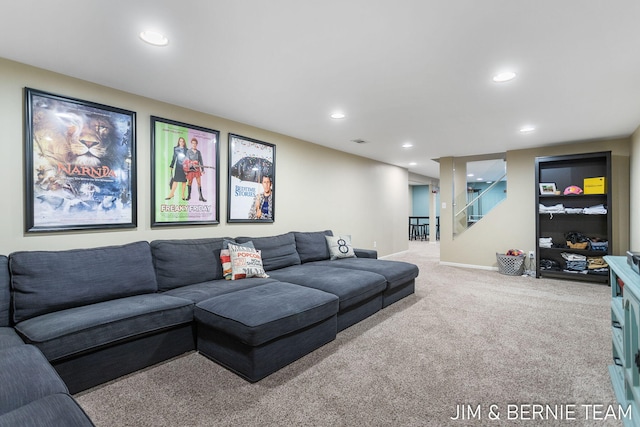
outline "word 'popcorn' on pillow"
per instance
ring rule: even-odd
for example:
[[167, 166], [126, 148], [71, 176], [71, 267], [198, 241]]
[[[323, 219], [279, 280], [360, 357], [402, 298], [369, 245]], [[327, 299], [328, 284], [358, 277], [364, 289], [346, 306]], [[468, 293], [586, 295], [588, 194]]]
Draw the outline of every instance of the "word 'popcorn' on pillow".
[[256, 277], [265, 278], [269, 277], [265, 272], [262, 261], [260, 251], [251, 248], [230, 244], [229, 245], [230, 258], [232, 271], [231, 280], [237, 280], [245, 278]]
[[351, 244], [351, 240], [349, 236], [325, 236], [330, 254], [330, 259], [334, 260], [342, 258], [347, 258], [356, 257], [354, 250]]

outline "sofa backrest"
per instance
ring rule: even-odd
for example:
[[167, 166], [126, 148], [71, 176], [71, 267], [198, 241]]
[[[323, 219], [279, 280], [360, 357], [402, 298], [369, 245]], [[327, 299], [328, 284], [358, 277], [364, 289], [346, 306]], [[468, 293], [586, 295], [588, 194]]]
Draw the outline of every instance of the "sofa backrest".
[[330, 254], [325, 236], [333, 236], [332, 230], [324, 230], [326, 231], [312, 232], [293, 232], [298, 253], [302, 263], [330, 259]]
[[4, 255], [0, 255], [0, 327], [10, 326], [10, 280], [8, 266], [8, 258]]
[[44, 314], [65, 309], [134, 295], [157, 292], [158, 290], [149, 243], [140, 241], [124, 245], [60, 251], [29, 251], [15, 252], [9, 255], [9, 267], [13, 297], [13, 319], [15, 323]]
[[224, 278], [220, 259], [220, 252], [223, 247], [225, 240], [232, 240], [229, 238], [205, 238], [197, 239], [155, 240], [150, 243], [159, 291], [165, 291], [184, 286]]
[[240, 244], [252, 241], [256, 250], [260, 250], [264, 269], [268, 271], [301, 264], [300, 257], [296, 249], [295, 237], [292, 232], [276, 236], [252, 238], [250, 237], [238, 237], [234, 240]]

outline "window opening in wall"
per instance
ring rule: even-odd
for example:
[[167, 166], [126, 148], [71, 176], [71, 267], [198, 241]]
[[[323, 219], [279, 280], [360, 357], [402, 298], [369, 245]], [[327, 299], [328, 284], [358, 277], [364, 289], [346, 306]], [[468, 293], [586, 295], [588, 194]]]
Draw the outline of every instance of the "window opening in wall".
[[454, 205], [453, 236], [459, 235], [480, 221], [496, 206], [506, 198], [506, 186], [507, 182], [506, 161], [503, 156], [499, 158], [476, 160], [470, 160], [466, 158], [454, 159], [453, 184]]

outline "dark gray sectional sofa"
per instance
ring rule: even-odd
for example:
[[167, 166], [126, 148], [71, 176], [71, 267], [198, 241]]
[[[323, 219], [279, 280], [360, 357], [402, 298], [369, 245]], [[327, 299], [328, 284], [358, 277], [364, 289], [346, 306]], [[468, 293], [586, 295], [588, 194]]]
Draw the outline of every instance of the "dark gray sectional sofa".
[[[5, 416], [17, 417], [12, 425], [30, 425], [17, 421], [23, 412], [33, 417], [39, 410], [55, 418], [51, 408], [69, 405], [63, 412], [72, 418], [63, 420], [57, 425], [93, 425], [69, 395], [194, 349], [252, 382], [257, 381], [335, 338], [337, 333], [413, 292], [418, 270], [414, 264], [377, 259], [375, 251], [356, 250], [357, 257], [331, 260], [325, 237], [332, 235], [331, 231], [294, 232], [268, 237], [209, 238], [136, 242], [125, 245], [62, 251], [21, 251], [0, 257], [0, 364], [8, 363], [21, 352], [29, 353], [34, 371], [48, 368], [53, 386], [34, 392], [21, 373], [30, 368], [0, 369], [3, 384], [11, 384], [28, 396], [17, 402], [7, 402], [4, 390], [0, 392], [0, 427]], [[229, 241], [242, 245], [250, 241], [260, 251], [267, 278], [251, 278], [231, 281], [224, 279], [219, 253]]]

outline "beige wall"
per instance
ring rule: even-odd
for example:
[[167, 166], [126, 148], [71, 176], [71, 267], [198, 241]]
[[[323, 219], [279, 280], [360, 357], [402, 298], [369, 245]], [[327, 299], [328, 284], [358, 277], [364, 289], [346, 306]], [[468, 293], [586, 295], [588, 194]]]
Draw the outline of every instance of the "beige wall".
[[[441, 208], [441, 262], [446, 263], [490, 268], [496, 266], [495, 252], [503, 253], [512, 248], [521, 249], [527, 251], [534, 250], [536, 245], [535, 226], [535, 157], [605, 151], [612, 151], [613, 219], [612, 251], [617, 255], [624, 254], [629, 247], [629, 237], [630, 211], [629, 196], [630, 138], [615, 140], [594, 141], [507, 152], [507, 198], [480, 221], [454, 239], [452, 235], [452, 211], [449, 201], [446, 209]], [[453, 158], [440, 159], [441, 202], [452, 200]]]
[[[0, 254], [7, 254], [17, 250], [49, 250], [97, 246], [153, 239], [236, 236], [268, 236], [294, 230], [309, 231], [331, 229], [336, 233], [351, 234], [355, 247], [376, 248], [381, 256], [407, 249], [408, 171], [404, 169], [333, 150], [289, 137], [154, 100], [100, 86], [0, 58], [0, 115], [2, 119], [2, 152], [7, 156], [0, 171], [0, 180], [3, 184], [3, 212], [0, 224]], [[137, 115], [137, 163], [138, 225], [136, 229], [40, 233], [24, 233], [24, 156], [11, 157], [11, 153], [19, 153], [23, 143], [23, 87], [27, 87], [135, 111]], [[152, 115], [220, 131], [220, 225], [163, 228], [150, 228], [150, 119]], [[276, 144], [276, 217], [274, 224], [226, 224], [227, 168], [227, 136], [229, 132]]]

